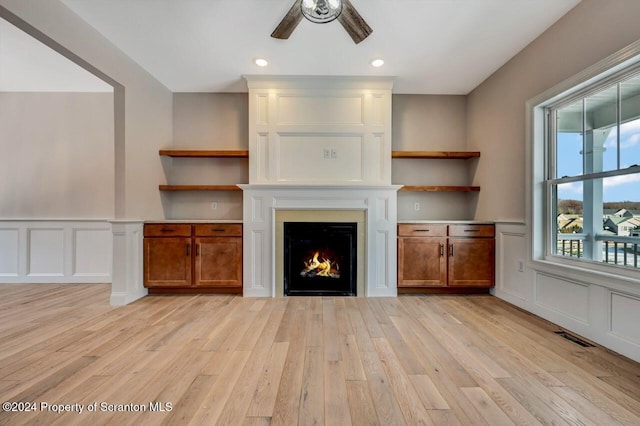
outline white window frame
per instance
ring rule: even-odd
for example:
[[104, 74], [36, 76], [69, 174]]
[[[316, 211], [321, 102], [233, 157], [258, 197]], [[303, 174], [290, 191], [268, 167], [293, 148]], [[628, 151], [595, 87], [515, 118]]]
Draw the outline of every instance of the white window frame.
[[[601, 87], [634, 67], [640, 66], [640, 40], [533, 98], [526, 103], [527, 181], [526, 213], [527, 219], [528, 261], [532, 267], [539, 269], [570, 270], [577, 275], [587, 275], [595, 273], [597, 276], [636, 282], [640, 282], [640, 270], [603, 263], [586, 261], [554, 254], [552, 246], [555, 240], [556, 224], [557, 217], [553, 217], [551, 184], [563, 179], [548, 180], [550, 154], [546, 141], [551, 130], [547, 126], [546, 111], [549, 106], [562, 104], [570, 99], [578, 99]], [[623, 169], [623, 171], [603, 172], [601, 177], [638, 171]]]

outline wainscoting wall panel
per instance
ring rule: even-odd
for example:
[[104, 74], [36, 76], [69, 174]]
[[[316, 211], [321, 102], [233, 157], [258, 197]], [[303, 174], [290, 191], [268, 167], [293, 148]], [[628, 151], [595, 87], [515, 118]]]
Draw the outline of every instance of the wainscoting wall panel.
[[575, 281], [560, 278], [543, 273], [535, 272], [535, 304], [543, 309], [549, 309], [554, 311], [561, 315], [586, 324], [589, 324], [589, 286]]
[[0, 229], [0, 253], [3, 253], [0, 257], [0, 279], [7, 277], [12, 277], [14, 280], [19, 274], [19, 262], [18, 258], [19, 236], [19, 232], [17, 229], [9, 228], [2, 226]]
[[[637, 325], [640, 321], [640, 285], [630, 280], [621, 280], [611, 276], [597, 275], [583, 269], [563, 267], [532, 258], [531, 251], [527, 246], [526, 225], [512, 222], [497, 222], [496, 227], [496, 283], [494, 295], [523, 309], [557, 324], [559, 329], [565, 329], [635, 360], [640, 362], [640, 329]], [[519, 268], [522, 260], [522, 272]]]
[[638, 320], [640, 309], [640, 297], [636, 297], [616, 292], [610, 292], [611, 304], [610, 312], [611, 318], [611, 333], [636, 345], [640, 345], [640, 328], [638, 325]]
[[111, 283], [112, 251], [112, 236], [110, 223], [102, 220], [19, 220], [17, 221], [0, 221], [0, 283]]

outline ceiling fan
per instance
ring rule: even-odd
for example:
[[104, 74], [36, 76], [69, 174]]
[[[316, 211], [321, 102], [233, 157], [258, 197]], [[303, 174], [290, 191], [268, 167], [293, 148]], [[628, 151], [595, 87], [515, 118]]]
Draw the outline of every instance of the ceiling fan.
[[271, 35], [271, 37], [281, 39], [288, 39], [303, 17], [315, 23], [326, 23], [337, 19], [341, 24], [356, 44], [358, 44], [372, 33], [372, 30], [362, 17], [353, 6], [349, 0], [296, 0], [288, 12]]

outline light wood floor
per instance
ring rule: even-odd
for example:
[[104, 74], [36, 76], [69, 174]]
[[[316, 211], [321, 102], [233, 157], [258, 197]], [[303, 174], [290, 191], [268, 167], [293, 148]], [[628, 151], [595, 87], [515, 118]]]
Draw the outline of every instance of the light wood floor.
[[[0, 285], [0, 400], [36, 403], [38, 412], [0, 412], [0, 424], [211, 424], [284, 425], [307, 424], [346, 425], [458, 424], [463, 425], [553, 424], [640, 425], [640, 365], [601, 348], [583, 348], [553, 333], [559, 328], [490, 296], [402, 296], [394, 299], [318, 298], [253, 299], [218, 295], [148, 297], [122, 308], [109, 307], [109, 285]], [[43, 404], [82, 404], [84, 412], [61, 414], [41, 411]], [[147, 412], [100, 412], [102, 404], [144, 405]], [[149, 412], [149, 402], [171, 403], [171, 411]], [[96, 401], [98, 412], [86, 411]]]

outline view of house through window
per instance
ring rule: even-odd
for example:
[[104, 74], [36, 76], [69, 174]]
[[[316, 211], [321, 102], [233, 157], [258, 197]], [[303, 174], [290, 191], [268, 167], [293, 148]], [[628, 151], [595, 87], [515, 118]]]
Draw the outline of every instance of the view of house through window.
[[562, 100], [547, 108], [548, 126], [547, 151], [548, 157], [546, 186], [550, 209], [550, 217], [555, 218], [555, 229], [548, 229], [552, 241], [551, 254], [583, 260], [608, 263], [623, 267], [640, 268], [640, 70], [636, 69], [606, 83], [583, 90], [581, 95]]

